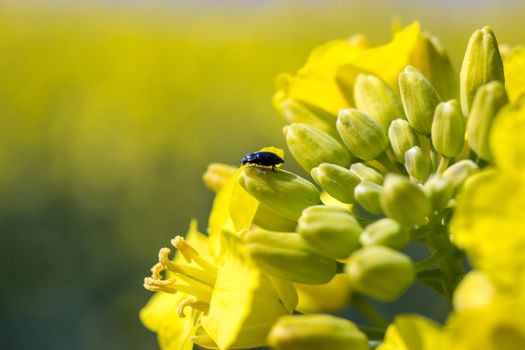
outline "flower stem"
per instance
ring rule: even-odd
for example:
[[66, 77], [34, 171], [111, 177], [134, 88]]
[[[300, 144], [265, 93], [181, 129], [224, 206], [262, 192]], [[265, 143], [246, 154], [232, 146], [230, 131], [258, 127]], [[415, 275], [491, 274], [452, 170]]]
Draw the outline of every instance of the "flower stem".
[[352, 303], [361, 314], [365, 317], [376, 327], [383, 328], [383, 329], [387, 327], [388, 323], [384, 316], [368, 301], [361, 295], [356, 293], [352, 297]]

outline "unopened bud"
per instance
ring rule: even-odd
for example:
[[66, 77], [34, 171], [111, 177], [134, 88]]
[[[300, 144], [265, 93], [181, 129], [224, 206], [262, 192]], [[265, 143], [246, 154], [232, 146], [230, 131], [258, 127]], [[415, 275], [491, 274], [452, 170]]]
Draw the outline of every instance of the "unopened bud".
[[268, 343], [271, 348], [278, 350], [350, 350], [369, 350], [368, 340], [366, 335], [361, 332], [355, 324], [348, 320], [329, 315], [318, 314], [316, 315], [305, 315], [283, 316], [279, 319], [270, 332], [268, 336]]
[[436, 108], [432, 125], [432, 131], [431, 133], [432, 143], [437, 152], [445, 156], [451, 158], [460, 153], [463, 147], [465, 136], [465, 119], [461, 111], [459, 103], [455, 100], [451, 100], [446, 102], [441, 102]]
[[297, 231], [305, 240], [327, 257], [334, 259], [343, 259], [348, 257], [354, 251], [360, 247], [359, 238], [362, 228], [350, 212], [342, 207], [320, 205], [306, 208], [298, 220]]
[[368, 181], [364, 181], [357, 185], [354, 191], [354, 195], [355, 199], [368, 213], [377, 215], [382, 213], [381, 203], [380, 199], [382, 190], [383, 190], [382, 186], [372, 182]]
[[419, 145], [418, 138], [414, 130], [406, 120], [402, 119], [395, 119], [390, 125], [388, 131], [388, 135], [392, 149], [396, 158], [400, 163], [404, 163], [405, 159], [405, 153], [411, 148], [415, 146]]
[[355, 163], [351, 165], [350, 170], [352, 173], [359, 177], [361, 181], [369, 181], [381, 185], [383, 181], [383, 175], [374, 169], [362, 163]]
[[455, 189], [453, 183], [447, 179], [443, 177], [438, 176], [434, 176], [425, 183], [423, 188], [425, 192], [430, 199], [434, 211], [438, 211], [446, 207], [447, 203], [452, 197]]
[[245, 190], [270, 210], [281, 216], [293, 221], [297, 220], [305, 208], [311, 205], [320, 204], [320, 193], [314, 185], [305, 179], [294, 174], [280, 169], [274, 171], [270, 168], [265, 168], [253, 166], [247, 166], [239, 176], [239, 183]]
[[479, 87], [495, 80], [504, 83], [504, 72], [502, 59], [498, 48], [498, 44], [495, 35], [490, 27], [485, 27], [480, 30], [476, 30], [470, 38], [463, 61], [460, 74], [460, 89], [462, 110], [464, 115], [468, 115], [471, 109], [474, 98]]
[[354, 97], [356, 108], [370, 116], [382, 126], [385, 131], [387, 131], [391, 122], [397, 118], [405, 118], [403, 108], [400, 100], [389, 86], [377, 76], [370, 74], [359, 74], [354, 85]]
[[425, 154], [419, 146], [414, 146], [405, 153], [405, 167], [409, 175], [413, 178], [422, 183], [428, 176], [430, 172], [430, 160], [429, 156]]
[[297, 223], [282, 216], [270, 210], [260, 203], [259, 204], [256, 213], [253, 219], [253, 223], [258, 226], [264, 229], [274, 231], [291, 231], [295, 230]]
[[385, 177], [384, 186], [381, 196], [381, 206], [386, 215], [402, 224], [406, 226], [421, 225], [425, 223], [427, 217], [430, 212], [431, 208], [430, 202], [424, 191], [417, 185], [411, 182], [406, 178], [402, 176], [394, 174], [390, 174]]
[[467, 127], [468, 143], [471, 149], [482, 159], [487, 160], [491, 160], [492, 156], [489, 143], [490, 130], [494, 119], [499, 111], [508, 101], [504, 85], [498, 81], [494, 81], [482, 86], [478, 89], [473, 101], [470, 114], [467, 121]]
[[379, 245], [389, 247], [393, 249], [400, 250], [406, 246], [410, 239], [408, 230], [400, 225], [397, 221], [389, 218], [383, 218], [366, 226], [360, 237], [360, 241], [363, 246], [368, 246]]
[[361, 159], [366, 160], [372, 160], [384, 151], [388, 145], [388, 140], [385, 132], [380, 124], [366, 114], [357, 110], [352, 108], [340, 110], [336, 126], [339, 133], [344, 142], [352, 154]]
[[448, 56], [438, 38], [428, 33], [421, 33], [417, 42], [412, 59], [412, 64], [422, 72], [429, 80], [435, 88], [439, 95], [444, 99], [449, 99], [456, 98], [458, 94], [458, 80]]
[[311, 174], [312, 178], [320, 185], [323, 190], [336, 199], [344, 203], [352, 203], [354, 200], [354, 188], [359, 184], [360, 180], [356, 175], [346, 168], [334, 164], [322, 163], [317, 167], [312, 169]]
[[369, 246], [361, 249], [352, 254], [346, 267], [346, 272], [350, 277], [353, 288], [380, 301], [391, 301], [395, 299], [413, 282], [415, 275], [414, 268], [410, 258], [399, 252], [389, 248], [381, 246]]
[[324, 162], [340, 165], [346, 167], [350, 165], [350, 154], [346, 148], [330, 135], [310, 125], [299, 123], [293, 123], [283, 128], [289, 150], [300, 165], [308, 172], [313, 168]]
[[408, 120], [410, 124], [418, 133], [426, 135], [430, 133], [435, 108], [441, 100], [437, 92], [430, 82], [423, 74], [413, 67], [409, 66], [399, 75], [399, 85], [402, 103]]
[[300, 234], [289, 232], [276, 232], [259, 229], [255, 229], [245, 234], [244, 239], [251, 256], [261, 268], [271, 275], [292, 282], [308, 284], [321, 284], [326, 283], [332, 279], [336, 273], [337, 267], [337, 261], [325, 257], [304, 240]]
[[335, 138], [339, 137], [335, 127], [335, 123], [337, 116], [330, 113], [315, 106], [302, 102], [290, 99], [286, 99], [279, 102], [280, 111], [289, 123], [301, 123], [310, 125], [329, 134]]
[[476, 173], [479, 169], [478, 165], [471, 160], [465, 159], [467, 160], [462, 160], [452, 165], [445, 170], [443, 174], [443, 178], [450, 182], [455, 190], [459, 188], [465, 181], [468, 177]]
[[213, 163], [208, 166], [206, 171], [203, 175], [203, 180], [205, 184], [208, 188], [214, 192], [218, 192], [236, 172], [237, 168], [233, 166], [228, 165], [219, 163]]

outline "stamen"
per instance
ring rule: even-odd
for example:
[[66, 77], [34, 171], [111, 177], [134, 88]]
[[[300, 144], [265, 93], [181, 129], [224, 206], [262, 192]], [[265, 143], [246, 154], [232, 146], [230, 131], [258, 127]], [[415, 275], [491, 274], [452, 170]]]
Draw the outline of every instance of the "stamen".
[[159, 252], [159, 263], [163, 266], [168, 270], [174, 272], [179, 275], [180, 279], [184, 275], [192, 278], [207, 285], [212, 286], [214, 285], [216, 278], [216, 268], [211, 271], [204, 270], [187, 265], [178, 264], [169, 259], [169, 254], [171, 253], [170, 249], [166, 248], [162, 248]]
[[145, 277], [143, 286], [148, 290], [155, 292], [161, 291], [173, 294], [177, 292], [178, 290], [177, 286], [178, 287], [175, 283], [175, 279], [172, 278], [164, 280], [152, 278], [153, 277]]
[[198, 265], [202, 267], [203, 270], [209, 271], [216, 275], [217, 271], [216, 265], [208, 261], [200, 256], [198, 252], [185, 241], [183, 237], [178, 236], [171, 240], [171, 244], [181, 252], [186, 260], [190, 263], [194, 260]]
[[184, 311], [187, 306], [189, 306], [195, 309], [203, 312], [207, 312], [209, 308], [209, 303], [201, 301], [196, 298], [192, 297], [183, 300], [177, 307], [177, 313], [179, 317], [184, 318], [185, 316]]

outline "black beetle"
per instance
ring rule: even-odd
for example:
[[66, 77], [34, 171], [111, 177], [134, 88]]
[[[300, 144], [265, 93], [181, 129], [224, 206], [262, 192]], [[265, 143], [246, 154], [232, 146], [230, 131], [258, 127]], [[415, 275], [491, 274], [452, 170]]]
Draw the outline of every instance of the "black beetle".
[[241, 160], [240, 164], [241, 166], [247, 164], [252, 164], [260, 166], [271, 166], [273, 171], [275, 170], [275, 166], [279, 164], [284, 163], [284, 160], [276, 154], [271, 152], [257, 152], [251, 153], [245, 155]]

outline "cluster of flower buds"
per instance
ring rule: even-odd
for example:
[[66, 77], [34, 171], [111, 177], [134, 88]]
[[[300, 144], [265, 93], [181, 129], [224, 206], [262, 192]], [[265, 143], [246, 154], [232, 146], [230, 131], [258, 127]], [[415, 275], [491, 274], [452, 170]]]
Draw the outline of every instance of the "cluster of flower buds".
[[[397, 88], [392, 88], [377, 76], [363, 73], [357, 76], [353, 90], [354, 108], [342, 108], [336, 116], [299, 101], [287, 100], [282, 102], [282, 111], [291, 123], [283, 129], [289, 150], [300, 166], [309, 173], [320, 189], [306, 179], [286, 171], [252, 166], [245, 168], [240, 178], [240, 185], [272, 213], [274, 220], [266, 221], [263, 229], [254, 229], [246, 234], [245, 239], [253, 258], [270, 274], [296, 283], [319, 284], [328, 282], [337, 273], [347, 273], [353, 290], [380, 301], [391, 301], [399, 297], [420, 274], [424, 283], [425, 269], [432, 265], [440, 274], [443, 283], [434, 287], [449, 297], [464, 272], [446, 228], [455, 204], [455, 198], [466, 179], [492, 160], [488, 139], [492, 122], [500, 109], [507, 103], [502, 62], [495, 37], [490, 28], [486, 27], [475, 32], [469, 42], [461, 71], [459, 90], [444, 82], [451, 64], [434, 38], [424, 40], [437, 71], [429, 70], [430, 78], [411, 65], [399, 74]], [[356, 331], [345, 331], [340, 340], [335, 329], [350, 327], [342, 321], [315, 316], [311, 318], [287, 318], [276, 325], [270, 337], [271, 344], [278, 349], [314, 348], [308, 346], [323, 338], [322, 329], [329, 329], [334, 348], [339, 348], [338, 342], [357, 344], [361, 341]], [[416, 264], [401, 250], [413, 239], [425, 242], [433, 254], [449, 257], [433, 264]], [[279, 232], [281, 220], [288, 220], [292, 232]]]

